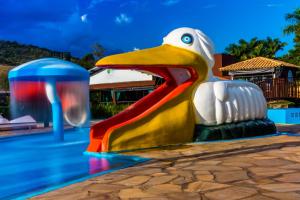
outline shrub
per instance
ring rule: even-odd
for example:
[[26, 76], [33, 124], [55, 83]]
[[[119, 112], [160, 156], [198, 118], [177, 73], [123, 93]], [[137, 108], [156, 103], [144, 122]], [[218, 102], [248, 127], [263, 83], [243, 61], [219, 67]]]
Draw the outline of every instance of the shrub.
[[93, 119], [98, 118], [96, 119], [101, 119], [110, 117], [117, 114], [127, 108], [130, 104], [118, 104], [116, 105], [110, 102], [106, 103], [96, 103], [92, 102], [91, 105], [91, 114]]
[[10, 119], [10, 110], [8, 106], [0, 106], [0, 114], [4, 117]]

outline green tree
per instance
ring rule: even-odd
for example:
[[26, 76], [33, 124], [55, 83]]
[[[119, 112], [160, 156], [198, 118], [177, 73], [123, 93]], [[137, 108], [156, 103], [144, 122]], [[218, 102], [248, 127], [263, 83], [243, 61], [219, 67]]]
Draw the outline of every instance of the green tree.
[[271, 58], [274, 58], [276, 53], [280, 50], [283, 50], [283, 47], [286, 46], [286, 43], [282, 42], [277, 38], [273, 39], [269, 37], [265, 38], [267, 39], [260, 40], [256, 37], [253, 37], [248, 43], [245, 39], [240, 39], [237, 44], [230, 44], [225, 48], [225, 52], [235, 57], [240, 61], [260, 56]]
[[283, 56], [283, 59], [289, 62], [291, 62], [295, 64], [300, 64], [300, 8], [297, 8], [294, 12], [290, 13], [288, 13], [285, 17], [286, 20], [289, 24], [283, 29], [284, 34], [289, 35], [294, 34], [294, 40], [293, 38], [294, 45], [293, 49], [290, 50], [287, 54]]
[[92, 52], [90, 53], [88, 53], [80, 59], [77, 63], [87, 69], [90, 69], [94, 67], [97, 60], [98, 60], [104, 57], [104, 54], [106, 50], [101, 44], [97, 43], [95, 43], [92, 47]]
[[262, 54], [269, 58], [275, 58], [276, 53], [281, 50], [283, 50], [287, 43], [283, 42], [281, 42], [278, 38], [272, 39], [271, 37], [267, 37], [266, 40], [263, 40], [261, 41], [263, 44]]
[[299, 43], [300, 41], [300, 8], [298, 8], [292, 13], [287, 14], [285, 18], [290, 24], [285, 27], [284, 29], [284, 33], [288, 35], [291, 34], [295, 34], [294, 41], [295, 43]]
[[90, 69], [94, 67], [95, 65], [96, 60], [95, 59], [94, 55], [92, 53], [88, 53], [79, 60], [78, 64], [87, 69]]
[[106, 50], [101, 44], [97, 43], [96, 43], [92, 46], [93, 52], [93, 54], [97, 60], [105, 56], [104, 55], [104, 54]]

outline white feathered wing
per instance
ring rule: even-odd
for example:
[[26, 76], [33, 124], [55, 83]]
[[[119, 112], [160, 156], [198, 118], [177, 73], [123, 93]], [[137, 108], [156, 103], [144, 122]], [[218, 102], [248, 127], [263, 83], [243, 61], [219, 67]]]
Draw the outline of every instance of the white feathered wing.
[[266, 117], [266, 113], [267, 105], [264, 95], [260, 88], [256, 85], [252, 83], [243, 81], [215, 81], [211, 82], [207, 82], [200, 84], [198, 88], [196, 89], [193, 101], [195, 109], [196, 124], [211, 125], [217, 125], [226, 123], [230, 123], [242, 121], [258, 119], [262, 119]]

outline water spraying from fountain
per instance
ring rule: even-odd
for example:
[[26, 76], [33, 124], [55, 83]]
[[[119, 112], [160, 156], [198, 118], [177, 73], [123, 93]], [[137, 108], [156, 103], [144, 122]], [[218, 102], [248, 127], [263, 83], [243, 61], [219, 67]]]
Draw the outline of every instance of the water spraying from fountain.
[[54, 139], [57, 141], [64, 141], [64, 126], [67, 125], [75, 127], [89, 127], [89, 75], [88, 71], [77, 65], [70, 62], [52, 58], [46, 58], [29, 62], [19, 66], [10, 71], [9, 75], [11, 94], [11, 109], [13, 117], [18, 117], [26, 115], [30, 115], [37, 121], [44, 124], [46, 127], [51, 121], [52, 123]]

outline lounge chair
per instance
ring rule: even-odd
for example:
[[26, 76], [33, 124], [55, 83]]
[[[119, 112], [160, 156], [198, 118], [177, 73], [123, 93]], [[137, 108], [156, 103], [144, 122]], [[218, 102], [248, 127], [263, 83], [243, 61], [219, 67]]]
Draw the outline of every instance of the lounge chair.
[[0, 115], [0, 131], [18, 130], [23, 129], [28, 129], [37, 128], [37, 123], [32, 117], [28, 115], [21, 117], [15, 119], [10, 121], [6, 119]]

